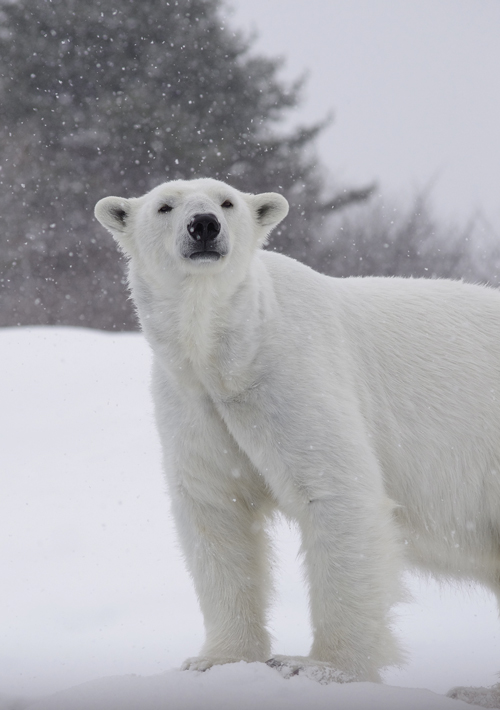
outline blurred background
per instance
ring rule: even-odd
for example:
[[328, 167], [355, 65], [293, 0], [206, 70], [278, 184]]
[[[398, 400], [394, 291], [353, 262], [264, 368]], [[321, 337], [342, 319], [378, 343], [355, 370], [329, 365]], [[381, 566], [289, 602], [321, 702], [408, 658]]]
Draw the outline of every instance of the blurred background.
[[249, 192], [280, 191], [292, 205], [289, 217], [274, 233], [269, 246], [334, 276], [391, 275], [459, 278], [498, 285], [500, 262], [500, 5], [498, 0], [291, 0], [141, 0], [0, 0], [0, 325], [59, 324], [132, 331], [138, 327], [126, 290], [125, 264], [113, 242], [92, 217], [95, 201], [106, 195], [138, 196], [162, 181], [211, 175]]

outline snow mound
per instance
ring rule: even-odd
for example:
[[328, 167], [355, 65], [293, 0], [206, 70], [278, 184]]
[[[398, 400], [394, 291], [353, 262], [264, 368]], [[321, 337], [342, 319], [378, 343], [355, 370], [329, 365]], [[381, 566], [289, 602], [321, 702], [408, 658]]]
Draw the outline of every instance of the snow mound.
[[403, 710], [470, 710], [471, 705], [419, 689], [398, 688], [371, 683], [321, 684], [301, 675], [295, 675], [287, 680], [266, 664], [241, 662], [223, 666], [216, 666], [205, 672], [172, 670], [160, 675], [145, 677], [134, 675], [104, 678], [71, 688], [28, 706], [28, 710], [139, 710], [198, 710], [254, 710], [259, 707], [265, 710], [332, 710]]
[[485, 708], [500, 708], [500, 683], [490, 688], [476, 687], [459, 687], [449, 690], [448, 697], [464, 701], [471, 704]]

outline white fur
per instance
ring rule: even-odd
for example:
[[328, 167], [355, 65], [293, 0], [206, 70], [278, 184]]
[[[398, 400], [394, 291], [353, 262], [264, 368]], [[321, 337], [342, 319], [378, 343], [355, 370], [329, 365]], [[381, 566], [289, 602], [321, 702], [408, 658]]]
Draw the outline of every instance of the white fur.
[[[399, 578], [404, 551], [415, 564], [436, 573], [476, 579], [500, 593], [500, 296], [495, 290], [446, 281], [365, 278], [340, 280], [326, 277], [284, 256], [260, 250], [270, 230], [287, 214], [287, 204], [278, 194], [247, 195], [213, 179], [166, 183], [138, 199], [106, 198], [97, 204], [96, 217], [111, 231], [130, 259], [130, 284], [144, 332], [154, 352], [153, 392], [175, 520], [205, 620], [206, 641], [199, 657], [185, 662], [187, 669], [240, 660], [267, 661], [271, 651], [266, 619], [270, 590], [266, 520], [276, 508], [299, 523], [309, 584], [311, 617], [314, 636], [309, 662], [320, 661], [358, 680], [378, 680], [380, 669], [399, 658], [389, 626], [390, 607], [400, 598]], [[216, 262], [193, 263], [181, 255], [187, 241], [187, 223], [199, 212], [215, 214], [221, 225], [221, 241], [228, 252]], [[164, 203], [173, 208], [169, 213], [157, 212]]]

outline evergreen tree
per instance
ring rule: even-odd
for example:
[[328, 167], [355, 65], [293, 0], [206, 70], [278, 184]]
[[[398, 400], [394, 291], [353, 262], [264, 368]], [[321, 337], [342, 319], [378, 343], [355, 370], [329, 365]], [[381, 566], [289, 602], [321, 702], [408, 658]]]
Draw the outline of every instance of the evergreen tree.
[[[249, 41], [225, 25], [221, 0], [0, 0], [0, 131], [3, 171], [0, 203], [3, 305], [0, 323], [67, 323], [119, 329], [135, 327], [135, 319], [126, 298], [123, 268], [111, 239], [98, 230], [91, 213], [98, 198], [109, 194], [140, 195], [158, 183], [170, 179], [213, 176], [249, 192], [278, 190], [289, 199], [292, 209], [285, 228], [278, 232], [273, 246], [306, 261], [312, 253], [309, 238], [317, 232], [324, 212], [333, 205], [322, 200], [322, 175], [310, 146], [323, 125], [295, 129], [286, 135], [278, 131], [280, 121], [298, 104], [301, 81], [288, 86], [278, 79], [279, 61], [251, 55]], [[366, 197], [364, 191], [348, 193], [346, 203]]]

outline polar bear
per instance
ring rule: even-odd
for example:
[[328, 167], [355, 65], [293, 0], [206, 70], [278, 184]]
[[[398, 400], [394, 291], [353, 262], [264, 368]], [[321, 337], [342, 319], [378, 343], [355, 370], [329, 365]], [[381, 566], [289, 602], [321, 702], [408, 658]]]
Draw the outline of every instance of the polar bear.
[[299, 525], [309, 588], [313, 642], [309, 658], [277, 658], [271, 664], [322, 665], [338, 672], [341, 679], [378, 681], [381, 668], [398, 660], [399, 651], [390, 628], [390, 608], [401, 598], [400, 575], [405, 559], [434, 573], [477, 580], [500, 594], [500, 295], [495, 290], [456, 282], [387, 278], [330, 278], [280, 254], [261, 249], [272, 229], [287, 215], [288, 203], [279, 193], [246, 194], [214, 179], [166, 182], [140, 198], [107, 197], [97, 202], [95, 217], [112, 233], [129, 260], [129, 283], [142, 327], [155, 356], [152, 387], [175, 523], [204, 617], [207, 638], [199, 656], [187, 660], [183, 668], [204, 670], [213, 665], [241, 661], [270, 661], [271, 649], [266, 620], [271, 589], [266, 521], [276, 508]]

